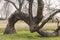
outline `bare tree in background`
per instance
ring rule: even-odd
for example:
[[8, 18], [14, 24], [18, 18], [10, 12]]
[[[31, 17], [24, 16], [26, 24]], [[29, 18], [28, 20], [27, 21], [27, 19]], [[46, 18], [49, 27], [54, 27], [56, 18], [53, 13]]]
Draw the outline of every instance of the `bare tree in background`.
[[[5, 2], [0, 10], [1, 13], [0, 14], [1, 18], [0, 16], [0, 20], [6, 20], [9, 15], [9, 5], [8, 7], [9, 3], [7, 2]], [[3, 0], [1, 0], [1, 1], [2, 1]]]
[[54, 14], [52, 14], [46, 19], [40, 24], [42, 25], [37, 25], [42, 21], [43, 15], [42, 14], [44, 6], [44, 4], [42, 0], [36, 0], [38, 1], [38, 5], [37, 16], [35, 17], [33, 17], [32, 12], [32, 6], [33, 0], [27, 0], [29, 3], [29, 15], [25, 14], [22, 12], [21, 11], [22, 5], [24, 2], [24, 0], [18, 0], [19, 4], [19, 8], [17, 8], [15, 4], [13, 4], [15, 3], [9, 0], [4, 0], [8, 2], [9, 2], [14, 5], [14, 6], [17, 10], [13, 13], [15, 14], [13, 14], [9, 17], [7, 26], [4, 32], [4, 34], [11, 34], [16, 32], [14, 25], [18, 20], [22, 20], [28, 24], [31, 32], [36, 32], [40, 34], [42, 36], [58, 36], [60, 34], [59, 30], [60, 32], [60, 26], [52, 33], [45, 32], [42, 30], [40, 29], [53, 17], [56, 13], [60, 12], [60, 10], [57, 10], [52, 13]]

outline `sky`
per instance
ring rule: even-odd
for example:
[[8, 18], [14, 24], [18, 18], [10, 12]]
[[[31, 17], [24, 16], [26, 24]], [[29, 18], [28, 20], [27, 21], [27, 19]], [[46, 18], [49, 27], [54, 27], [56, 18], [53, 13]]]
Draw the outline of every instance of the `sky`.
[[[60, 1], [58, 0], [48, 0], [48, 1], [44, 0], [43, 0], [46, 6], [46, 2], [48, 5], [49, 1], [50, 1], [52, 2], [49, 2], [53, 5], [50, 6], [54, 8], [58, 8], [59, 10], [60, 6]], [[57, 6], [58, 7], [56, 7], [56, 6]]]
[[[60, 9], [60, 1], [58, 0], [50, 0], [52, 5], [51, 4], [51, 8], [53, 8]], [[28, 1], [23, 1], [25, 2], [22, 8], [22, 12], [29, 14], [28, 13], [28, 3], [27, 5]], [[36, 16], [37, 10], [37, 0], [34, 0], [33, 7], [32, 11], [33, 9], [33, 16]], [[1, 10], [2, 9], [5, 2], [6, 1], [0, 0], [0, 6], [1, 4], [0, 9]], [[10, 6], [12, 8], [9, 9], [12, 14], [15, 10], [16, 10], [11, 3]], [[48, 5], [49, 1], [49, 0], [43, 0], [45, 5], [46, 5], [46, 2]], [[3, 11], [1, 12], [0, 10], [0, 16]], [[16, 4], [18, 8], [18, 6], [17, 4], [19, 3]], [[2, 16], [4, 14], [3, 12]], [[16, 2], [16, 1], [15, 0], [15, 2]], [[57, 7], [56, 8], [56, 6], [57, 6]]]
[[[52, 4], [51, 7], [55, 7], [57, 5], [57, 7], [56, 8], [60, 8], [60, 1], [59, 0], [50, 0]], [[3, 6], [4, 2], [3, 0], [0, 3], [1, 6], [0, 6], [0, 10], [2, 7]], [[47, 2], [47, 5], [49, 0], [47, 1], [46, 0], [43, 0], [45, 4]], [[35, 3], [37, 3], [36, 0], [34, 0]], [[25, 2], [27, 2], [26, 0]], [[26, 3], [25, 4], [26, 4]], [[46, 4], [45, 5], [46, 5]]]

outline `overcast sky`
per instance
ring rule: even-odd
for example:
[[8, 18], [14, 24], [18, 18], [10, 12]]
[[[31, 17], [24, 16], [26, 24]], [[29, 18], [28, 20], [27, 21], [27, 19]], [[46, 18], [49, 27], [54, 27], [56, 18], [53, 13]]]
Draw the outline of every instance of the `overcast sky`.
[[[52, 5], [51, 5], [52, 8], [55, 8], [55, 7], [57, 8], [60, 9], [60, 0], [50, 0]], [[34, 11], [33, 14], [36, 14], [37, 11], [36, 10], [37, 10], [37, 5], [36, 4], [38, 3], [36, 2], [37, 0], [34, 0], [34, 3], [33, 3], [34, 5], [33, 5], [33, 10]], [[25, 1], [25, 3], [24, 3], [27, 8], [26, 9], [23, 9], [23, 12], [25, 12], [28, 13], [28, 10], [27, 9], [28, 9], [28, 4], [27, 3], [29, 2]], [[2, 9], [3, 5], [6, 2], [2, 0], [0, 0], [0, 9]], [[11, 12], [12, 12], [16, 10], [12, 5], [10, 7], [13, 7], [9, 9], [11, 10]], [[46, 6], [46, 2], [48, 4], [49, 3], [49, 0], [43, 0]], [[0, 11], [0, 14], [1, 14], [1, 11]], [[26, 4], [27, 4], [27, 5]], [[24, 6], [24, 5], [23, 5]], [[56, 6], [57, 6], [57, 7]], [[24, 7], [23, 8], [24, 8]]]
[[[58, 8], [59, 10], [60, 6], [60, 0], [50, 0], [46, 1], [48, 0], [44, 0], [45, 5], [47, 2], [47, 5], [49, 1], [51, 1], [50, 3], [52, 4], [51, 7], [56, 8], [54, 7]], [[58, 7], [56, 7], [56, 6], [57, 6]]]

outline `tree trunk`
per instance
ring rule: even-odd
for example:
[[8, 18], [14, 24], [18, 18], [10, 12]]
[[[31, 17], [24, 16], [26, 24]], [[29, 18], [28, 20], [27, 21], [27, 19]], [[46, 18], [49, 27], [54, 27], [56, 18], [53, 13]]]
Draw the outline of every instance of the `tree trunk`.
[[40, 23], [43, 17], [42, 13], [44, 5], [43, 6], [43, 1], [42, 0], [38, 0], [38, 8], [37, 12], [38, 10], [37, 15], [34, 20], [34, 17], [33, 19], [32, 10], [32, 6], [33, 0], [28, 0], [29, 2], [29, 21], [30, 25], [28, 26], [30, 26], [30, 30], [31, 32], [35, 32], [36, 29], [37, 31], [37, 27], [39, 26], [37, 26], [39, 23], [39, 21]]
[[[16, 13], [12, 14], [8, 21], [7, 27], [6, 28], [4, 32], [4, 34], [11, 34], [16, 32], [15, 27], [14, 29], [14, 25], [18, 20], [22, 20], [26, 22], [29, 26], [31, 30], [29, 31], [34, 32], [36, 31], [37, 32], [42, 36], [46, 36], [47, 37], [52, 36], [56, 36], [60, 35], [60, 26], [58, 26], [58, 28], [52, 33], [42, 31], [41, 28], [53, 17], [56, 13], [60, 12], [60, 10], [56, 12], [50, 16], [45, 20], [44, 20], [40, 26], [38, 25], [39, 23], [39, 21], [40, 23], [43, 17], [42, 13], [44, 5], [43, 7], [43, 1], [42, 0], [38, 0], [38, 9], [37, 16], [34, 18], [33, 19], [32, 12], [32, 4], [33, 0], [29, 0], [29, 17], [28, 15], [21, 12], [21, 9], [14, 12]], [[30, 2], [31, 2], [31, 3], [30, 4]], [[39, 31], [39, 29], [40, 29], [40, 30]]]
[[17, 16], [19, 15], [13, 14], [12, 14], [8, 20], [8, 23], [6, 28], [4, 32], [4, 34], [9, 34], [16, 33], [16, 31], [14, 25], [18, 20], [19, 20]]
[[38, 24], [40, 23], [43, 17], [43, 12], [44, 4], [42, 0], [36, 0], [38, 1], [38, 5], [37, 16], [35, 18], [35, 23]]
[[[11, 29], [14, 29], [14, 25], [16, 21], [19, 19], [19, 20], [22, 20], [25, 21], [30, 26], [30, 29], [32, 29], [32, 31], [35, 31], [34, 27], [36, 27], [42, 19], [43, 16], [42, 16], [43, 7], [39, 7], [44, 5], [41, 4], [39, 5], [39, 3], [38, 3], [38, 13], [37, 16], [34, 19], [32, 15], [32, 3], [33, 3], [33, 0], [28, 0], [29, 1], [29, 14], [31, 14], [31, 16], [28, 16], [27, 14], [25, 14], [18, 10], [13, 15], [12, 14], [8, 21], [7, 27], [4, 33], [9, 33], [9, 30], [11, 31]], [[38, 0], [38, 2], [40, 2], [41, 3], [41, 1]], [[19, 17], [15, 15], [19, 15]], [[17, 17], [19, 18], [17, 19]], [[15, 18], [14, 20], [13, 18]], [[21, 19], [19, 19], [20, 17]], [[39, 10], [41, 10], [39, 11]], [[39, 16], [39, 15], [41, 15]], [[32, 22], [30, 23], [30, 22]], [[12, 31], [13, 32], [13, 30]], [[22, 5], [22, 4], [21, 4]], [[41, 8], [41, 9], [40, 8]], [[18, 11], [19, 11], [19, 12]], [[31, 18], [32, 18], [32, 19]], [[10, 27], [10, 28], [9, 27]], [[32, 28], [31, 28], [32, 27]], [[8, 28], [9, 28], [9, 29]]]

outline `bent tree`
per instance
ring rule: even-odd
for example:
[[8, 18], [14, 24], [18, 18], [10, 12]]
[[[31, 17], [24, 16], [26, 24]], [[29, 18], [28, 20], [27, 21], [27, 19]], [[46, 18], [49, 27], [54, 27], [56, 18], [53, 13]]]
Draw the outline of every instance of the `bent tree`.
[[53, 17], [56, 13], [60, 12], [60, 10], [56, 10], [56, 11], [51, 14], [53, 15], [51, 15], [45, 20], [40, 24], [42, 25], [37, 25], [42, 21], [43, 15], [42, 14], [44, 6], [44, 4], [42, 0], [36, 0], [38, 1], [38, 5], [37, 16], [35, 17], [33, 17], [32, 12], [32, 6], [33, 0], [27, 0], [29, 3], [29, 15], [26, 14], [22, 12], [21, 11], [22, 6], [24, 2], [24, 0], [18, 0], [19, 6], [19, 8], [17, 8], [15, 4], [13, 4], [15, 3], [9, 0], [4, 0], [10, 3], [17, 9], [14, 13], [15, 14], [13, 14], [9, 17], [7, 26], [4, 32], [4, 34], [9, 34], [16, 33], [15, 26], [14, 28], [15, 23], [19, 20], [23, 20], [24, 22], [28, 24], [31, 32], [36, 32], [40, 34], [42, 36], [58, 36], [60, 34], [59, 30], [60, 32], [60, 26], [58, 26], [58, 28], [53, 32], [52, 33], [46, 32], [40, 29]]

